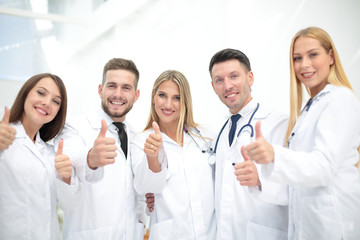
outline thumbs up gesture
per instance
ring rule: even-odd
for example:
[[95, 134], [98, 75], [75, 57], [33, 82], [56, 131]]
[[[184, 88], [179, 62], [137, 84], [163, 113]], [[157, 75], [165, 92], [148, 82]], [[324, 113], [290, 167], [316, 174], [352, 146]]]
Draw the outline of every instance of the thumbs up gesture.
[[98, 136], [94, 142], [94, 144], [91, 150], [89, 151], [88, 156], [88, 164], [90, 168], [95, 169], [98, 167], [101, 167], [115, 162], [115, 158], [117, 155], [116, 151], [117, 149], [116, 144], [116, 140], [105, 136], [107, 131], [107, 125], [105, 121], [106, 120], [101, 120], [101, 128], [100, 132]]
[[259, 178], [257, 169], [255, 165], [248, 155], [247, 154], [244, 146], [242, 146], [241, 149], [241, 153], [243, 157], [244, 161], [245, 162], [240, 162], [235, 165], [235, 172], [234, 172], [237, 179], [240, 183], [240, 185], [245, 186], [250, 186], [252, 187], [257, 186], [261, 186], [261, 184]]
[[160, 132], [160, 129], [157, 123], [154, 121], [152, 124], [152, 126], [155, 131], [155, 133], [150, 134], [146, 141], [144, 145], [144, 151], [147, 156], [150, 169], [155, 172], [159, 172], [161, 169], [158, 159], [158, 157], [159, 151], [162, 145], [162, 136]]
[[274, 161], [274, 150], [271, 144], [269, 144], [263, 136], [261, 132], [261, 123], [262, 122], [258, 121], [255, 126], [256, 136], [256, 141], [246, 146], [245, 149], [249, 158], [257, 163], [262, 164], [266, 164]]
[[55, 158], [55, 166], [56, 170], [61, 177], [62, 177], [63, 181], [69, 184], [70, 184], [71, 180], [72, 172], [72, 164], [69, 157], [68, 156], [63, 154], [63, 140], [62, 138], [59, 142], [58, 147]]
[[4, 150], [8, 148], [13, 142], [15, 140], [16, 130], [11, 126], [9, 126], [10, 111], [6, 106], [5, 108], [5, 113], [1, 122], [0, 123], [0, 150]]

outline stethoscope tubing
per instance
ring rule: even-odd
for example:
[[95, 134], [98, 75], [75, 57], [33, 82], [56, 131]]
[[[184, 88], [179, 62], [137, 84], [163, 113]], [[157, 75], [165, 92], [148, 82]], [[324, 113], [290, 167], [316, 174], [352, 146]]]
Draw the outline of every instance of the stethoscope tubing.
[[[253, 137], [254, 133], [253, 126], [252, 128], [251, 122], [255, 114], [258, 110], [259, 106], [259, 103], [257, 103], [257, 105], [250, 118], [248, 122], [248, 123], [241, 127], [237, 135], [238, 138], [244, 128], [246, 127], [250, 127], [251, 131], [251, 137]], [[229, 118], [225, 123], [221, 129], [217, 138], [213, 152], [213, 154], [216, 154], [216, 152], [219, 140], [222, 133], [229, 120]]]

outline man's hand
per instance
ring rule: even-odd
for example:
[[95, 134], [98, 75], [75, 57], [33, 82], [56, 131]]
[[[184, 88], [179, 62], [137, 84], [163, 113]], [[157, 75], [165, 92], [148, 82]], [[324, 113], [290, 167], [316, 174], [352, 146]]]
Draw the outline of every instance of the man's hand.
[[104, 166], [108, 164], [112, 164], [115, 162], [115, 158], [117, 155], [116, 151], [117, 149], [116, 145], [116, 141], [115, 139], [106, 137], [107, 127], [105, 120], [101, 120], [101, 129], [99, 134], [94, 143], [94, 145], [90, 150], [88, 154], [88, 164], [91, 169], [96, 169], [96, 168]]

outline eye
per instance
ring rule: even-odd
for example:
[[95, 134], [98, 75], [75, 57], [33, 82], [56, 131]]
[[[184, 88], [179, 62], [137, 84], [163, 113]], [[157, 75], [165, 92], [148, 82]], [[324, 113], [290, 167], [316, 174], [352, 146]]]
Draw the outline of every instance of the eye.
[[317, 53], [310, 53], [311, 54], [308, 56], [312, 57], [310, 58], [315, 57], [319, 54]]
[[37, 92], [40, 96], [44, 96], [45, 94], [43, 91], [39, 90], [37, 90]]
[[56, 105], [60, 105], [61, 103], [61, 101], [57, 99], [53, 99], [53, 101]]
[[132, 90], [131, 86], [125, 86], [124, 85], [123, 90], [128, 91]]
[[223, 79], [221, 78], [216, 78], [215, 81], [215, 83], [219, 83], [223, 82]]
[[294, 57], [293, 60], [295, 62], [302, 60], [301, 59], [301, 57], [297, 56], [298, 57]]
[[108, 84], [107, 87], [111, 89], [115, 88], [117, 86], [114, 84]]
[[180, 96], [175, 96], [174, 99], [178, 101], [180, 101]]
[[232, 74], [231, 77], [231, 79], [235, 79], [239, 77], [238, 76], [237, 74]]
[[163, 93], [159, 93], [158, 96], [161, 98], [165, 98], [167, 96]]

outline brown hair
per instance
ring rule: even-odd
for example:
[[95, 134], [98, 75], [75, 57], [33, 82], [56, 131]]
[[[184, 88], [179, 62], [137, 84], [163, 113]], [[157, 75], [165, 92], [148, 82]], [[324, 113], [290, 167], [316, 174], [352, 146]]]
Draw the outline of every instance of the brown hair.
[[110, 60], [109, 60], [104, 67], [103, 71], [103, 75], [102, 84], [103, 86], [106, 80], [106, 75], [107, 71], [112, 70], [126, 70], [131, 72], [135, 74], [136, 78], [135, 79], [135, 89], [136, 91], [139, 79], [139, 72], [134, 62], [130, 60], [119, 58], [114, 58]]
[[41, 139], [46, 142], [51, 139], [55, 137], [56, 135], [60, 133], [64, 126], [66, 118], [67, 106], [67, 95], [65, 86], [61, 78], [53, 74], [47, 73], [38, 74], [33, 76], [24, 83], [17, 96], [11, 108], [9, 122], [14, 123], [22, 120], [24, 112], [24, 107], [25, 101], [28, 95], [28, 94], [41, 79], [48, 77], [54, 80], [54, 81], [59, 88], [60, 93], [61, 97], [61, 104], [58, 112], [54, 119], [50, 122], [43, 125], [39, 130]]

